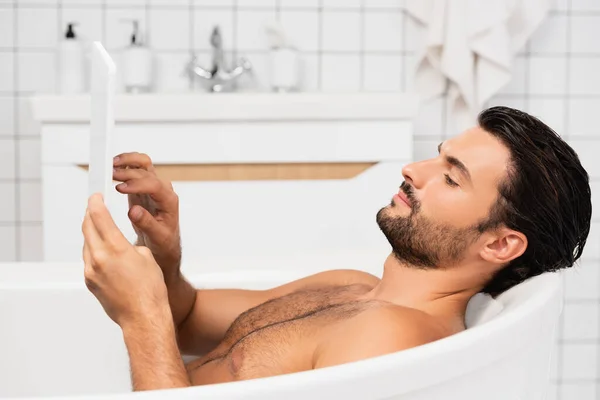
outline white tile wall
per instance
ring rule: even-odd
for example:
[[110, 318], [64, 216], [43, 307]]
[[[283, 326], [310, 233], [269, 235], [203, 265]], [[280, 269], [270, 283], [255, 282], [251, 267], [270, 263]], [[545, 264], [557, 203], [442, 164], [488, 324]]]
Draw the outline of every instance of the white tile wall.
[[530, 71], [535, 71], [535, 73], [529, 73], [528, 78], [529, 84], [527, 92], [532, 95], [561, 95], [565, 90], [567, 60], [562, 57], [558, 58], [552, 57], [532, 57], [529, 61], [529, 65]]
[[598, 354], [598, 345], [596, 344], [567, 343], [563, 345], [561, 379], [568, 380], [594, 380], [597, 376], [598, 372], [597, 368]]
[[14, 22], [15, 24], [14, 16], [14, 12], [12, 8], [5, 8], [0, 10], [0, 47], [11, 47], [13, 43], [14, 37]]
[[600, 268], [597, 267], [598, 263], [597, 261], [593, 262], [582, 262], [574, 266], [566, 272], [565, 287], [565, 295], [567, 300], [592, 300], [596, 301], [600, 300]]
[[156, 50], [188, 50], [190, 47], [190, 32], [191, 28], [189, 14], [189, 10], [183, 9], [174, 9], [152, 8], [149, 14], [149, 44]]
[[19, 228], [18, 236], [19, 234], [19, 249], [20, 259], [23, 261], [38, 261], [43, 252], [42, 233], [42, 225], [24, 225]]
[[583, 254], [581, 259], [587, 261], [592, 261], [600, 259], [600, 222], [596, 221], [593, 221], [590, 228], [590, 232], [587, 240], [585, 252]]
[[56, 9], [50, 8], [35, 8], [18, 8], [16, 25], [17, 29], [17, 45], [21, 48], [47, 48], [52, 49], [57, 45], [58, 13]]
[[[139, 20], [144, 38], [153, 51], [156, 64], [154, 90], [162, 92], [185, 92], [190, 85], [181, 73], [193, 50], [208, 65], [210, 54], [209, 35], [215, 23], [221, 27], [228, 61], [246, 55], [256, 68], [254, 78], [245, 77], [238, 86], [245, 90], [268, 90], [269, 62], [264, 30], [264, 23], [274, 18], [281, 20], [288, 40], [302, 52], [302, 90], [309, 91], [400, 91], [410, 89], [417, 51], [424, 36], [422, 27], [403, 13], [404, 0], [0, 0], [0, 194], [0, 261], [39, 260], [42, 256], [42, 217], [40, 211], [40, 148], [39, 125], [33, 122], [27, 96], [35, 92], [53, 92], [56, 87], [56, 46], [69, 20], [78, 22], [77, 32], [85, 39], [102, 39], [119, 64], [121, 50], [129, 41], [132, 25], [120, 21], [124, 18]], [[488, 105], [507, 105], [525, 110], [541, 118], [569, 141], [578, 152], [592, 179], [592, 193], [600, 192], [600, 138], [597, 117], [600, 101], [600, 2], [596, 0], [555, 0], [555, 8], [515, 61], [513, 79]], [[580, 264], [566, 272], [566, 302], [559, 342], [553, 362], [550, 400], [590, 400], [600, 398], [599, 380], [600, 252], [600, 197], [594, 196], [594, 218], [586, 250]], [[416, 121], [415, 157], [422, 158], [434, 156], [438, 142], [455, 133], [445, 97], [424, 104]]]
[[399, 52], [403, 50], [403, 42], [404, 14], [399, 12], [380, 11], [382, 12], [370, 12], [365, 14], [365, 26], [364, 30], [365, 44], [365, 49], [372, 51], [382, 51]]
[[275, 9], [265, 10], [240, 10], [237, 16], [236, 33], [235, 39], [236, 41], [236, 46], [239, 51], [244, 51], [261, 50], [266, 51], [268, 48], [268, 41], [265, 32], [265, 26], [271, 22], [276, 20], [276, 14]]
[[12, 226], [4, 226], [0, 225], [0, 262], [4, 262], [17, 261], [17, 256], [15, 230]]
[[598, 130], [594, 123], [590, 123], [591, 118], [600, 108], [600, 96], [593, 98], [572, 98], [568, 100], [569, 104], [568, 105], [569, 113], [568, 117], [569, 123], [568, 131], [573, 135], [593, 138], [598, 136]]
[[14, 113], [15, 115], [14, 105], [15, 101], [13, 97], [9, 96], [0, 96], [0, 137], [9, 136], [14, 136]]
[[0, 77], [2, 77], [0, 80], [0, 90], [4, 93], [9, 93], [13, 91], [14, 87], [14, 54], [10, 53], [0, 53]]
[[322, 45], [323, 51], [338, 51], [359, 52], [361, 48], [361, 13], [357, 11], [338, 12], [334, 10], [324, 10], [322, 16], [322, 30], [323, 40]]
[[567, 100], [560, 98], [555, 98], [541, 97], [539, 98], [533, 98], [529, 99], [529, 105], [527, 112], [539, 118], [554, 129], [559, 134], [564, 135], [566, 131], [565, 113], [564, 112]]
[[570, 76], [570, 95], [600, 95], [600, 74], [598, 73], [600, 66], [600, 58], [588, 57], [571, 57], [569, 60]]
[[569, 400], [592, 399], [597, 399], [596, 392], [597, 394], [597, 384], [593, 383], [563, 383], [561, 389], [561, 399]]
[[360, 89], [361, 73], [361, 57], [357, 54], [323, 54], [321, 62], [321, 69], [322, 79], [321, 86], [325, 91], [338, 92], [346, 92], [357, 91]]
[[570, 47], [572, 52], [577, 53], [581, 53], [596, 54], [600, 52], [600, 42], [593, 40], [589, 40], [589, 38], [597, 34], [597, 16], [589, 15], [579, 15], [575, 16], [572, 16], [572, 27]]
[[15, 180], [16, 175], [15, 172], [15, 163], [14, 140], [11, 138], [0, 138], [0, 179], [2, 180], [11, 181]]
[[533, 53], [565, 53], [567, 48], [567, 28], [569, 20], [568, 16], [564, 14], [555, 14], [548, 16], [546, 21], [540, 29], [533, 34], [530, 43], [530, 51]]
[[596, 303], [582, 303], [580, 304], [570, 304], [565, 311], [565, 321], [562, 339], [568, 341], [584, 339], [585, 340], [595, 340], [599, 335], [599, 319], [596, 317], [598, 308]]
[[[279, 20], [286, 30], [286, 35], [289, 39], [290, 43], [302, 51], [307, 52], [315, 52], [319, 49], [320, 37], [321, 31], [319, 27], [320, 16], [317, 12], [309, 10], [293, 10], [282, 8], [279, 14]], [[309, 27], [312, 29], [305, 29]]]
[[320, 4], [320, 0], [280, 0], [280, 6], [283, 8], [317, 8]]
[[27, 92], [50, 93], [55, 91], [56, 83], [56, 59], [53, 53], [17, 53], [17, 59], [18, 71], [17, 86], [19, 92]]
[[404, 61], [402, 55], [384, 54], [385, 55], [373, 54], [367, 54], [364, 58], [364, 90], [377, 92], [398, 91], [402, 91], [402, 85], [404, 69]]
[[2, 193], [2, 196], [0, 196], [0, 223], [13, 223], [17, 221], [16, 214], [16, 201], [15, 190], [17, 186], [11, 182], [6, 181], [1, 183], [0, 184], [0, 193]]

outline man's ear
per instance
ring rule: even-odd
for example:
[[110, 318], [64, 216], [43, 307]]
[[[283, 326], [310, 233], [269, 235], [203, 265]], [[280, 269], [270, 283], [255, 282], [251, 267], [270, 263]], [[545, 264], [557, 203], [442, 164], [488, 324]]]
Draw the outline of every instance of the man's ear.
[[507, 228], [501, 228], [495, 232], [486, 243], [480, 253], [482, 258], [490, 263], [504, 265], [517, 258], [525, 252], [528, 244], [527, 238], [523, 233]]

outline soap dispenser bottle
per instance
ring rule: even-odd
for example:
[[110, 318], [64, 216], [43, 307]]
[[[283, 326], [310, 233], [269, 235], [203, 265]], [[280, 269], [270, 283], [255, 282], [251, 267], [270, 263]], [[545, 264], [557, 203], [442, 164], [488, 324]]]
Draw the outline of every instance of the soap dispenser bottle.
[[84, 49], [82, 44], [75, 32], [72, 28], [78, 24], [74, 22], [69, 22], [63, 39], [58, 46], [58, 60], [59, 64], [58, 73], [58, 80], [59, 92], [63, 94], [76, 94], [85, 92], [85, 66]]
[[130, 43], [124, 50], [122, 56], [122, 78], [125, 91], [131, 93], [137, 93], [150, 91], [152, 75], [152, 55], [150, 49], [144, 45], [139, 29], [139, 22], [136, 20], [123, 20], [122, 22], [133, 22], [133, 31], [130, 38]]
[[283, 30], [283, 26], [279, 22], [273, 21], [266, 25], [265, 29], [270, 49], [269, 60], [269, 76], [271, 89], [276, 92], [289, 92], [298, 90], [300, 81], [300, 60], [298, 50], [288, 40]]

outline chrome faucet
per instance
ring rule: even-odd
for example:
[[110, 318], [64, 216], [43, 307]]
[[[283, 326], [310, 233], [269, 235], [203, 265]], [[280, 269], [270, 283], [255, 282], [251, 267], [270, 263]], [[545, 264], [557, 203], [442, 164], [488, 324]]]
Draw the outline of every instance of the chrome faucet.
[[222, 92], [231, 89], [232, 84], [243, 74], [252, 70], [252, 64], [245, 58], [240, 58], [237, 66], [230, 70], [226, 69], [223, 55], [222, 36], [219, 27], [214, 26], [210, 39], [212, 50], [212, 65], [210, 69], [206, 69], [199, 65], [197, 56], [193, 56], [191, 61], [186, 66], [186, 72], [190, 79], [190, 86], [193, 86], [196, 77], [199, 77], [208, 87], [211, 92]]

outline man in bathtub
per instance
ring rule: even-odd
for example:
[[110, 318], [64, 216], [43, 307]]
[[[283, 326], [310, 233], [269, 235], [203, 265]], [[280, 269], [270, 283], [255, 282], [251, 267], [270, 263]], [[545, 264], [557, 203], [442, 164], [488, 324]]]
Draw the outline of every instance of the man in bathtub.
[[[84, 238], [85, 282], [109, 315], [122, 329], [130, 360], [134, 390], [161, 389], [249, 379], [333, 366], [411, 348], [452, 335], [465, 329], [465, 309], [470, 298], [479, 292], [497, 295], [532, 276], [572, 266], [582, 253], [590, 227], [591, 197], [587, 174], [574, 151], [552, 129], [524, 112], [497, 106], [481, 112], [477, 126], [441, 143], [436, 157], [406, 165], [399, 180], [400, 188], [389, 204], [377, 212], [376, 221], [392, 247], [381, 278], [355, 270], [331, 270], [264, 291], [227, 289], [195, 290], [180, 273], [181, 252], [178, 215], [178, 198], [170, 183], [158, 179], [148, 156], [137, 153], [121, 154], [114, 161], [118, 192], [129, 195], [130, 209], [128, 215], [139, 237], [136, 247], [128, 242], [117, 228], [98, 194], [91, 197], [82, 227]], [[185, 366], [182, 354], [201, 356]]]

